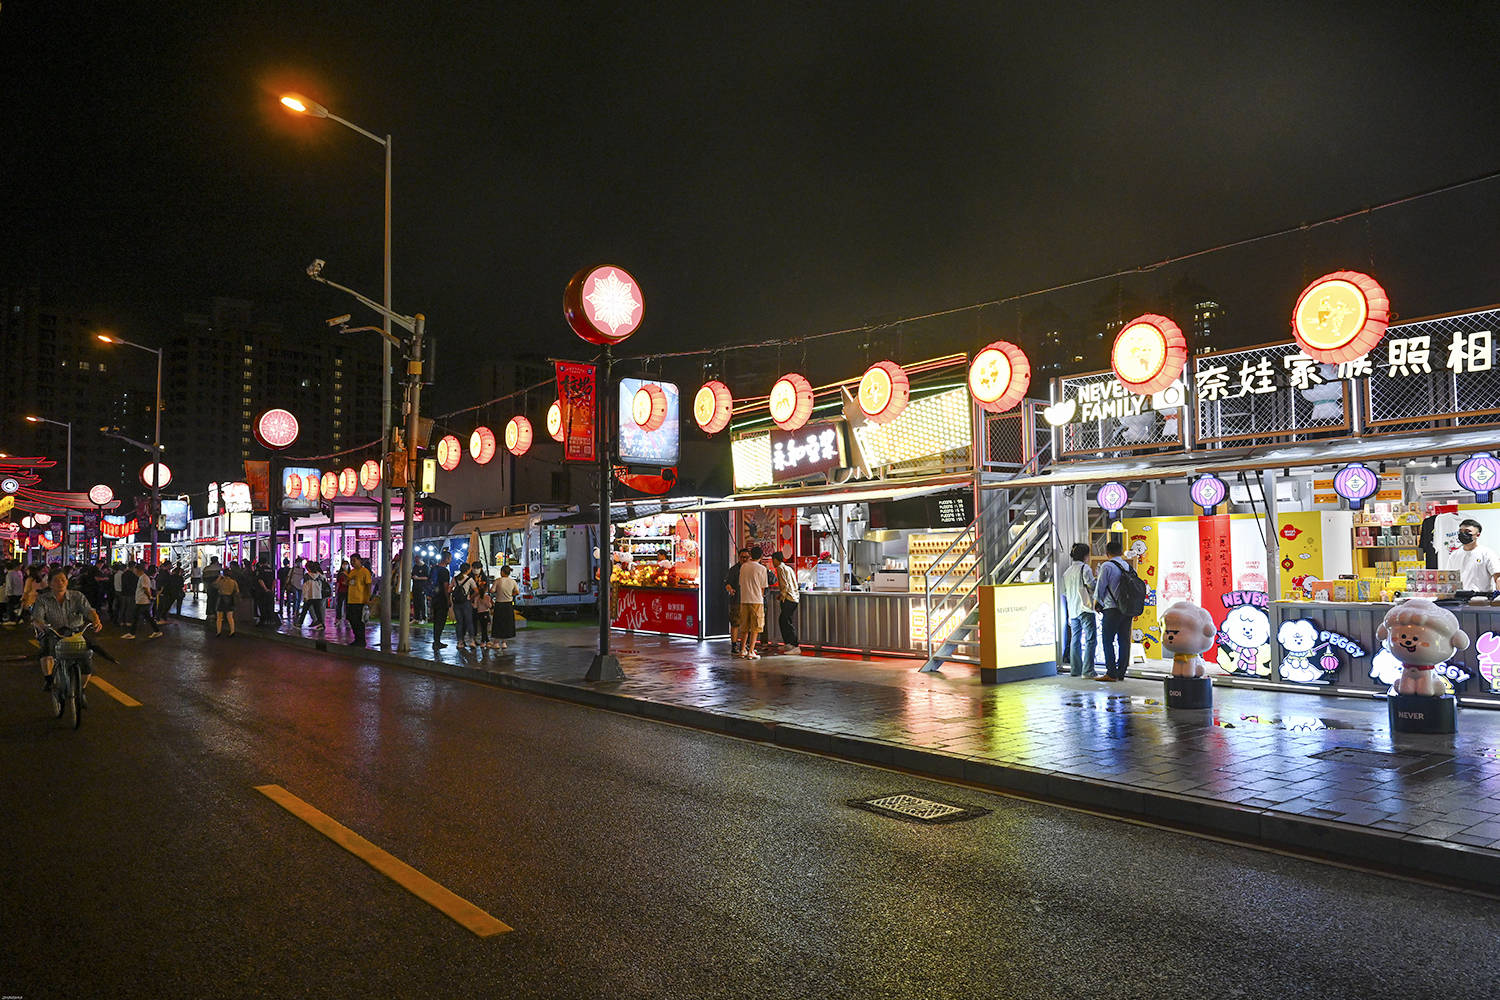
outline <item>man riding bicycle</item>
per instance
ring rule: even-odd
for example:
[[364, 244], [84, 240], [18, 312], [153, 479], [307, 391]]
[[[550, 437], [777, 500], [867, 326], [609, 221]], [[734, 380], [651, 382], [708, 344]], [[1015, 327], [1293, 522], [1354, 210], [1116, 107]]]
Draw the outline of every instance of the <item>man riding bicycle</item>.
[[[32, 607], [32, 623], [38, 627], [41, 649], [41, 662], [44, 674], [44, 690], [53, 690], [56, 636], [47, 626], [67, 636], [83, 628], [90, 618], [96, 630], [103, 628], [99, 617], [80, 591], [68, 590], [68, 575], [60, 568], [53, 571], [49, 580], [49, 588], [38, 596]], [[85, 661], [80, 663], [82, 687], [86, 688], [91, 677], [91, 666]]]

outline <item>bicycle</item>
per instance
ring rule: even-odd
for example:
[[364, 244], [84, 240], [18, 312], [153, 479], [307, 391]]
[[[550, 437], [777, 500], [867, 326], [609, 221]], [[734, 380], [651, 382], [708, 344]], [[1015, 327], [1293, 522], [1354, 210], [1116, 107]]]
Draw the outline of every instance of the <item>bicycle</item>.
[[52, 697], [56, 707], [56, 718], [60, 718], [70, 710], [72, 727], [76, 730], [81, 726], [83, 709], [88, 706], [83, 691], [81, 665], [91, 665], [92, 653], [86, 638], [86, 632], [94, 627], [90, 622], [81, 629], [64, 634], [49, 625], [44, 627], [57, 638], [53, 649], [54, 664]]

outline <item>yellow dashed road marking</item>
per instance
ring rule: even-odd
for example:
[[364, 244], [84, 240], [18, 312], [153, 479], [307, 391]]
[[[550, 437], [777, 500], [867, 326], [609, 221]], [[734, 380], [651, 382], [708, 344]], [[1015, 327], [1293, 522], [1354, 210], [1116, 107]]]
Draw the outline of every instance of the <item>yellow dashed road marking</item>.
[[125, 707], [140, 707], [141, 703], [112, 685], [95, 674], [89, 686], [103, 691]]
[[487, 937], [512, 931], [511, 927], [470, 903], [375, 845], [278, 785], [261, 785], [255, 789], [351, 853], [480, 937]]

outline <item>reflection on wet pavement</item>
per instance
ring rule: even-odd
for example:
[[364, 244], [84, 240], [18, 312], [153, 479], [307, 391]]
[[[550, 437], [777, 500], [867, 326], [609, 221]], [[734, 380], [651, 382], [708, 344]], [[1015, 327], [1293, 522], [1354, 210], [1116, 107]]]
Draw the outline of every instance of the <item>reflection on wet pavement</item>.
[[[993, 686], [980, 685], [976, 674], [956, 665], [939, 674], [920, 674], [915, 661], [772, 655], [751, 662], [729, 658], [726, 644], [616, 633], [613, 645], [627, 676], [625, 681], [594, 685], [583, 682], [598, 626], [571, 627], [522, 628], [510, 651], [473, 651], [433, 648], [425, 626], [413, 640], [418, 656], [481, 673], [503, 672], [569, 686], [607, 690], [622, 696], [905, 746], [940, 754], [1025, 767], [1491, 848], [1500, 842], [1500, 712], [1464, 709], [1457, 736], [1400, 735], [1392, 739], [1383, 701], [1217, 687], [1214, 711], [1167, 711], [1160, 681], [1130, 680], [1106, 689], [1093, 680], [1064, 676]], [[1448, 764], [1409, 775], [1311, 755], [1339, 747], [1428, 751], [1453, 757]]]

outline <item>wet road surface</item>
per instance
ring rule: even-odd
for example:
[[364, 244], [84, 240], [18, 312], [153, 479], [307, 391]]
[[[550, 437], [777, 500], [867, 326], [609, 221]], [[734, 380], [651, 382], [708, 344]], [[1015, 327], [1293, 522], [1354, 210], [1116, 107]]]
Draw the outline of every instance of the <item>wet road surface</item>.
[[[369, 666], [245, 638], [215, 641], [186, 625], [151, 643], [104, 639], [122, 663], [98, 665], [99, 675], [141, 705], [128, 708], [96, 688], [80, 732], [50, 718], [34, 662], [0, 661], [0, 843], [0, 995], [254, 997], [1318, 997], [1492, 997], [1500, 902], [1283, 857], [446, 678]], [[275, 784], [514, 930], [482, 938], [381, 874], [254, 789]], [[847, 799], [908, 790], [985, 807], [989, 816], [927, 827], [849, 808]], [[6, 628], [0, 654], [22, 654], [21, 636]]]

